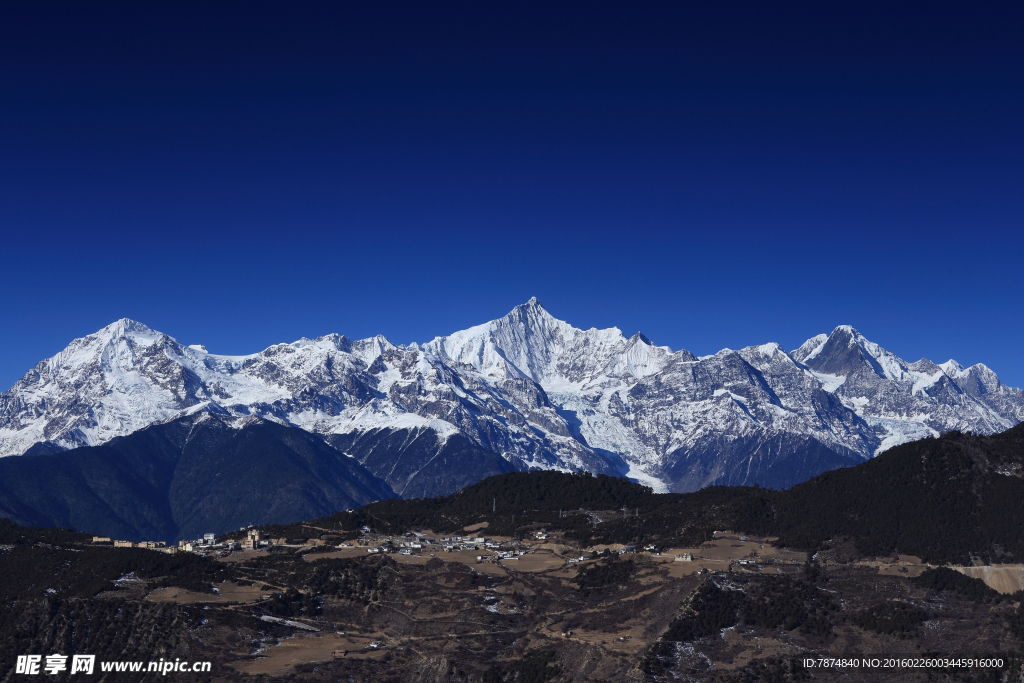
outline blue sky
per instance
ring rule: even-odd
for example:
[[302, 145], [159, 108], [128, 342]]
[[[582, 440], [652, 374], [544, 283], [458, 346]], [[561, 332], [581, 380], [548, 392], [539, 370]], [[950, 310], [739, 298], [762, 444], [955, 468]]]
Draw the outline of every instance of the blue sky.
[[556, 316], [580, 327], [617, 327], [699, 354], [774, 340], [792, 349], [812, 335], [846, 323], [907, 360], [986, 362], [1010, 385], [1024, 386], [1022, 339], [1024, 230], [1024, 54], [1020, 4], [892, 6], [869, 2], [837, 11], [832, 3], [580, 4], [478, 3], [249, 3], [5, 4], [0, 11], [0, 263], [0, 386], [7, 388], [39, 360], [120, 317], [129, 317], [216, 353], [252, 353], [274, 343], [336, 332], [356, 338], [382, 333], [398, 344], [425, 340], [500, 316], [534, 295]]

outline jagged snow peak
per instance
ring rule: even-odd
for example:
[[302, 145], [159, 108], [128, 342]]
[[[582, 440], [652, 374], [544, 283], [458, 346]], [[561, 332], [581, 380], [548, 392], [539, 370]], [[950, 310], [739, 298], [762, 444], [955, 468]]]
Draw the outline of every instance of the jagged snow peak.
[[830, 335], [817, 335], [792, 353], [822, 384], [823, 389], [839, 397], [843, 404], [865, 419], [881, 439], [875, 454], [901, 443], [955, 429], [983, 433], [1001, 431], [1019, 423], [1024, 416], [1021, 390], [1003, 386], [993, 372], [981, 363], [965, 369], [953, 359], [938, 365], [924, 358], [911, 364], [867, 339], [850, 325], [838, 326]]
[[442, 360], [472, 367], [477, 372], [495, 378], [529, 378], [548, 390], [577, 388], [601, 375], [612, 373], [627, 373], [638, 378], [657, 372], [660, 360], [672, 354], [668, 347], [656, 347], [640, 334], [627, 340], [618, 328], [580, 330], [551, 316], [534, 297], [526, 303], [516, 307], [505, 317], [448, 336], [436, 338], [424, 346], [426, 352]]
[[798, 348], [790, 352], [790, 356], [798, 362], [802, 362], [817, 355], [821, 348], [828, 339], [829, 335], [825, 334], [818, 334], [805, 342]]
[[1024, 398], [1019, 390], [1003, 386], [993, 372], [981, 364], [965, 369], [954, 361], [906, 363], [847, 325], [813, 337], [789, 354], [772, 342], [702, 357], [656, 345], [640, 333], [627, 338], [618, 328], [580, 330], [554, 317], [534, 298], [500, 318], [420, 345], [396, 346], [382, 336], [356, 341], [334, 334], [274, 346], [244, 357], [212, 354], [202, 345], [185, 345], [138, 322], [123, 319], [73, 343], [52, 358], [42, 361], [0, 398], [0, 455], [22, 454], [38, 442], [61, 448], [96, 444], [193, 411], [212, 410], [241, 421], [255, 415], [329, 436], [384, 430], [432, 431], [440, 448], [456, 433], [522, 469], [539, 467], [624, 474], [662, 490], [686, 490], [715, 482], [747, 482], [753, 471], [776, 472], [810, 453], [830, 452], [838, 462], [855, 462], [904, 441], [953, 429], [988, 432], [1004, 429], [1024, 419]]

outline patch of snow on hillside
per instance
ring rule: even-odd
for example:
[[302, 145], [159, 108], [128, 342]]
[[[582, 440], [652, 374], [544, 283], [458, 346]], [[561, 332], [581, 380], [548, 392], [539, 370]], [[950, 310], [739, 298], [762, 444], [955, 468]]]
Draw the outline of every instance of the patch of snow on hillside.
[[816, 372], [808, 369], [805, 372], [816, 379], [821, 383], [823, 390], [830, 393], [834, 393], [838, 388], [844, 384], [847, 378], [845, 375], [834, 375]]
[[874, 457], [895, 446], [928, 437], [939, 436], [937, 431], [920, 422], [911, 420], [879, 418], [869, 416], [864, 418], [868, 424], [874, 427], [879, 426], [883, 428], [886, 435], [874, 453]]
[[846, 405], [850, 407], [859, 415], [862, 415], [864, 409], [871, 401], [866, 397], [843, 397], [842, 401]]
[[373, 429], [386, 429], [403, 430], [430, 429], [436, 432], [440, 441], [445, 441], [451, 436], [460, 432], [456, 426], [444, 420], [424, 417], [411, 413], [386, 414], [369, 410], [363, 410], [354, 418], [338, 424], [330, 433], [345, 434], [355, 431], [369, 431]]
[[911, 373], [911, 377], [915, 380], [912, 387], [912, 393], [926, 393], [925, 390], [929, 387], [935, 384], [944, 376], [944, 372], [936, 372], [935, 374], [929, 375], [921, 373]]
[[630, 463], [630, 468], [625, 472], [623, 476], [631, 480], [651, 488], [654, 493], [668, 493], [669, 489], [666, 483], [661, 479], [641, 470], [634, 464]]

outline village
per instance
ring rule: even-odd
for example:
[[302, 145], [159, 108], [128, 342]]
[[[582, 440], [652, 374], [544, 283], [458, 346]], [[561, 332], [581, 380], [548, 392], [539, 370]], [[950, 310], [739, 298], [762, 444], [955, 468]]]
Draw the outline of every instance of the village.
[[[362, 554], [387, 554], [408, 557], [437, 557], [437, 553], [466, 553], [467, 557], [458, 561], [472, 560], [476, 563], [497, 563], [519, 559], [539, 549], [547, 550], [562, 563], [572, 565], [591, 560], [602, 548], [595, 551], [572, 552], [570, 548], [562, 545], [557, 534], [554, 538], [545, 530], [537, 531], [526, 539], [493, 538], [477, 535], [456, 535], [436, 537], [413, 531], [398, 535], [377, 534], [363, 528], [361, 537], [351, 542], [343, 541], [331, 547], [345, 555]], [[182, 540], [175, 546], [159, 541], [135, 542], [94, 535], [92, 542], [99, 545], [111, 545], [116, 548], [144, 548], [167, 553], [185, 552], [226, 557], [237, 551], [257, 551], [273, 548], [297, 548], [308, 547], [324, 550], [328, 549], [323, 539], [311, 538], [300, 544], [288, 542], [286, 538], [265, 538], [259, 529], [249, 528], [242, 540], [218, 540], [216, 534], [208, 533], [196, 540]], [[690, 551], [674, 555], [674, 561], [692, 562], [703, 558]], [[642, 552], [655, 557], [666, 558], [671, 556], [657, 551], [654, 545], [647, 545]], [[634, 546], [624, 545], [610, 549], [619, 554], [636, 553]], [[551, 539], [557, 548], [550, 546], [542, 548]], [[739, 559], [739, 563], [747, 565], [749, 559]], [[749, 560], [753, 565], [756, 552]]]
[[[416, 532], [409, 532], [399, 535], [378, 535], [365, 528], [361, 537], [351, 542], [343, 541], [333, 547], [340, 551], [350, 549], [372, 554], [392, 554], [404, 556], [419, 556], [425, 552], [433, 556], [440, 552], [468, 552], [479, 551], [483, 553], [475, 558], [479, 562], [489, 562], [515, 559], [528, 552], [529, 543], [508, 539], [497, 539], [471, 535], [454, 535], [437, 538]], [[194, 540], [182, 540], [176, 545], [169, 545], [161, 541], [146, 541], [136, 542], [114, 539], [104, 536], [93, 536], [92, 543], [99, 545], [110, 545], [116, 548], [144, 548], [167, 553], [188, 552], [203, 555], [215, 554], [224, 557], [235, 551], [255, 551], [277, 547], [302, 547], [306, 546], [322, 549], [327, 544], [323, 539], [311, 538], [302, 543], [291, 543], [285, 538], [265, 538], [259, 529], [250, 528], [245, 530], [245, 536], [242, 540], [218, 539], [215, 533], [204, 534], [203, 538]], [[537, 540], [543, 541], [549, 538], [545, 532], [539, 532], [535, 535]]]
[[[541, 529], [522, 539], [480, 536], [480, 532], [446, 536], [410, 531], [400, 534], [378, 534], [367, 528], [362, 529], [359, 538], [330, 545], [327, 539], [312, 537], [307, 539], [265, 538], [259, 529], [249, 527], [240, 541], [207, 533], [201, 539], [180, 541], [176, 546], [154, 541], [133, 542], [94, 535], [92, 543], [122, 548], [144, 548], [167, 553], [186, 552], [223, 558], [239, 553], [244, 555], [279, 548], [316, 550], [316, 557], [349, 557], [370, 554], [394, 554], [398, 559], [435, 558], [444, 553], [460, 553], [451, 560], [462, 563], [499, 564], [526, 559], [530, 555], [540, 555], [527, 564], [550, 569], [560, 565], [566, 568], [593, 560], [598, 554], [643, 555], [656, 562], [685, 563], [674, 575], [717, 571], [764, 571], [768, 569], [778, 573], [794, 573], [806, 559], [803, 554], [774, 548], [763, 539], [754, 539], [724, 531], [714, 532], [714, 539], [697, 548], [663, 549], [648, 544], [638, 551], [633, 545], [610, 545], [581, 550], [565, 542], [561, 533]], [[892, 563], [891, 570], [918, 573], [924, 569], [916, 557]]]
[[[774, 547], [769, 539], [759, 539], [726, 531], [715, 531], [712, 539], [695, 548], [663, 549], [649, 544], [638, 550], [632, 545], [602, 545], [582, 550], [564, 539], [560, 532], [541, 529], [521, 539], [481, 536], [479, 528], [461, 535], [439, 536], [431, 532], [410, 531], [400, 534], [378, 534], [367, 528], [361, 529], [359, 538], [334, 544], [329, 538], [310, 537], [306, 539], [266, 538], [258, 527], [243, 528], [244, 537], [237, 541], [208, 532], [200, 539], [179, 541], [176, 546], [157, 541], [132, 542], [94, 535], [92, 543], [120, 548], [143, 548], [166, 553], [186, 552], [228, 561], [242, 560], [262, 551], [287, 550], [310, 553], [308, 560], [324, 557], [351, 557], [379, 554], [393, 555], [400, 562], [422, 563], [434, 557], [463, 564], [494, 565], [496, 571], [515, 570], [531, 572], [561, 569], [569, 571], [609, 553], [645, 558], [658, 564], [669, 564], [672, 577], [723, 571], [787, 574], [798, 574], [807, 558], [804, 553]], [[1024, 570], [1018, 565], [999, 567], [952, 566], [956, 571], [980, 579], [1002, 593], [1024, 588]], [[891, 558], [861, 559], [853, 564], [873, 568], [883, 575], [917, 576], [930, 566], [914, 556], [905, 555]], [[826, 553], [814, 558], [824, 566], [837, 562]]]

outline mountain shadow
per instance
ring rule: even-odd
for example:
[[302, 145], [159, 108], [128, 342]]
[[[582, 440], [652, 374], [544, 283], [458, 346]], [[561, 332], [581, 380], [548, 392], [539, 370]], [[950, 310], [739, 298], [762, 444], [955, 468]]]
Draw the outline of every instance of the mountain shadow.
[[0, 459], [0, 515], [22, 525], [67, 527], [127, 540], [174, 540], [197, 537], [207, 532], [220, 533], [247, 525], [297, 521], [321, 516], [393, 496], [391, 489], [352, 458], [344, 456], [313, 433], [255, 418], [238, 430], [220, 416], [204, 412], [147, 428], [97, 447], [82, 447], [62, 453]]

